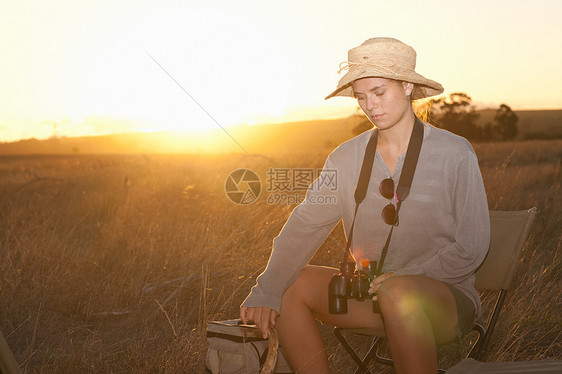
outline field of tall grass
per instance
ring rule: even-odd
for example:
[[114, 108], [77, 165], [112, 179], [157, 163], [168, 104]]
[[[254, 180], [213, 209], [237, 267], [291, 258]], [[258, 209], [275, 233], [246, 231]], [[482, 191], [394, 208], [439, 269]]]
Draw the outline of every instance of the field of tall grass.
[[[24, 371], [29, 373], [128, 372], [198, 373], [203, 371], [206, 349], [205, 327], [208, 320], [236, 318], [240, 304], [266, 264], [273, 240], [295, 205], [268, 203], [266, 190], [254, 204], [243, 206], [232, 203], [225, 194], [224, 183], [229, 173], [238, 168], [250, 168], [258, 174], [264, 184], [268, 168], [321, 168], [328, 150], [314, 154], [229, 155], [61, 156], [6, 156], [0, 158], [0, 328]], [[561, 223], [562, 140], [475, 144], [488, 195], [490, 210], [519, 210], [537, 206], [538, 214], [515, 276], [515, 288], [509, 295], [485, 361], [562, 359], [562, 310]], [[341, 226], [337, 226], [314, 257], [312, 263], [335, 266], [341, 257], [344, 241]], [[351, 363], [333, 339], [329, 327], [323, 326], [334, 373], [347, 373]], [[485, 311], [490, 309], [490, 294], [483, 292]], [[462, 344], [468, 348], [470, 337]]]

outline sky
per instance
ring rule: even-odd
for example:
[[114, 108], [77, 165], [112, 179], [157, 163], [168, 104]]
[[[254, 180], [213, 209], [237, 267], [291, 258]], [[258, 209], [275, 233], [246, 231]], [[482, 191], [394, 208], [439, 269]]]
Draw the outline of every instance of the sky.
[[465, 91], [480, 108], [497, 108], [502, 102], [514, 109], [562, 109], [562, 24], [559, 20], [562, 4], [560, 0], [510, 1], [491, 0], [455, 1], [438, 0], [418, 1], [393, 1], [247, 0], [194, 1], [148, 0], [98, 1], [52, 0], [48, 1], [0, 0], [0, 142], [57, 136], [78, 136], [141, 131], [206, 129], [246, 124], [345, 117], [355, 112], [356, 102], [348, 98], [323, 99], [334, 89], [341, 76], [337, 72], [339, 64], [347, 59], [347, 51], [371, 37], [382, 36], [396, 37], [417, 50], [417, 72], [442, 84], [446, 93]]

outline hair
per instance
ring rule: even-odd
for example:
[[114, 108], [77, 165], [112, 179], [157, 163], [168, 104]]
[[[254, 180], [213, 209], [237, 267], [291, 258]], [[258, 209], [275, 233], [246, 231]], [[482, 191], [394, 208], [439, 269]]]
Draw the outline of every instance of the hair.
[[[380, 77], [372, 77], [375, 78], [380, 78], [385, 79], [389, 81], [391, 81], [397, 84], [410, 83], [413, 85], [413, 89], [412, 90], [408, 96], [411, 104], [413, 106], [414, 101], [417, 101], [413, 99], [412, 100], [412, 95], [415, 88], [416, 84], [412, 82], [403, 81], [390, 78]], [[354, 82], [351, 82], [351, 86], [353, 97], [356, 98], [355, 94], [353, 90], [352, 83]], [[362, 79], [364, 78], [359, 78]]]

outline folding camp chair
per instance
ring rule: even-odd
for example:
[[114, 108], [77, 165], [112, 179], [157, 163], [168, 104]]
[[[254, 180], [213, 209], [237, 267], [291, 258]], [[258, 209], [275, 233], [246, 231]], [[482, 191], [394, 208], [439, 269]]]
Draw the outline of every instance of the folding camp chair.
[[[491, 240], [488, 254], [483, 263], [476, 271], [476, 289], [500, 290], [486, 329], [481, 324], [475, 323], [472, 330], [478, 332], [478, 338], [467, 357], [480, 360], [489, 342], [505, 299], [507, 292], [510, 288], [514, 271], [520, 258], [521, 252], [528, 238], [531, 226], [536, 214], [536, 208], [521, 211], [490, 211], [491, 235]], [[384, 339], [375, 335], [373, 329], [345, 329], [334, 326], [334, 333], [341, 344], [358, 366], [356, 373], [371, 373], [366, 365], [374, 359], [376, 362], [393, 366], [392, 359], [380, 356], [377, 352], [377, 348]], [[360, 335], [374, 337], [367, 354], [361, 359], [341, 331], [346, 331]], [[440, 369], [440, 374], [445, 371]]]

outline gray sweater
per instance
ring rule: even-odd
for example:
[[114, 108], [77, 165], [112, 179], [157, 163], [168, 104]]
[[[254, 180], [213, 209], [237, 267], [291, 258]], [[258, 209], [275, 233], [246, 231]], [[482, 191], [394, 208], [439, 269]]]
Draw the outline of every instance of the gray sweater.
[[[393, 271], [400, 275], [425, 275], [454, 285], [473, 301], [479, 317], [481, 309], [479, 296], [474, 287], [474, 272], [486, 256], [490, 238], [489, 215], [486, 195], [476, 156], [472, 147], [466, 139], [424, 123], [425, 127], [423, 144], [409, 195], [402, 205], [399, 216], [399, 225], [394, 230], [383, 272]], [[348, 238], [355, 207], [354, 194], [367, 143], [372, 131], [368, 131], [342, 144], [329, 155], [321, 175], [309, 188], [305, 201], [294, 209], [279, 235], [273, 240], [273, 249], [266, 270], [257, 278], [257, 282], [242, 305], [252, 307], [269, 307], [279, 312], [283, 293], [296, 279], [303, 268], [336, 224], [342, 219]], [[392, 175], [377, 151], [366, 198], [360, 206], [356, 218], [352, 246], [354, 256], [358, 262], [362, 259], [378, 260], [390, 228], [381, 218], [381, 211], [390, 202], [379, 193], [379, 182], [391, 176], [397, 186], [406, 154], [400, 154]]]

